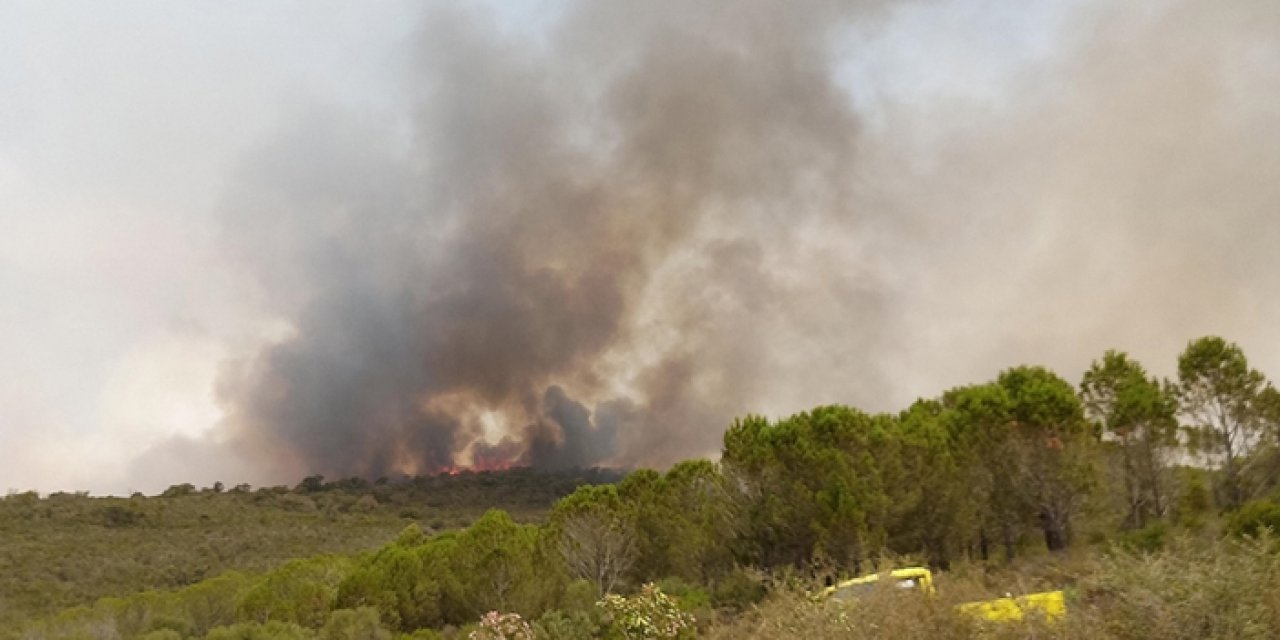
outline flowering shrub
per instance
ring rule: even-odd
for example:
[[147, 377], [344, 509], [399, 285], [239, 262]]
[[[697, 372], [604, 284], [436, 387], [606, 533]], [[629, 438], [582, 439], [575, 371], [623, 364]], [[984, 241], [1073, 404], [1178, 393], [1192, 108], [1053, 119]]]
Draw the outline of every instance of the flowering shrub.
[[490, 611], [481, 618], [479, 628], [469, 634], [469, 640], [534, 640], [535, 636], [532, 628], [518, 613], [500, 613], [496, 611]]
[[693, 616], [680, 610], [675, 600], [651, 583], [643, 586], [638, 594], [628, 598], [613, 594], [607, 595], [596, 604], [612, 616], [614, 630], [627, 640], [672, 639], [691, 635], [694, 622]]

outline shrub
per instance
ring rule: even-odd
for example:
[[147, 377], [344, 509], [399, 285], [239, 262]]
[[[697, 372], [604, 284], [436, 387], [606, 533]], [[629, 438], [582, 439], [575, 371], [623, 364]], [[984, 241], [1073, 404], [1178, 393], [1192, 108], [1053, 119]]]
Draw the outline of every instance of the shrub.
[[196, 490], [193, 484], [187, 483], [172, 485], [162, 492], [161, 497], [169, 498], [186, 496], [194, 494]]
[[1117, 544], [1127, 550], [1149, 553], [1155, 552], [1163, 548], [1168, 530], [1168, 525], [1162, 521], [1155, 521], [1142, 528], [1122, 534], [1117, 539]]
[[270, 620], [296, 623], [305, 627], [318, 628], [323, 624], [336, 599], [337, 585], [349, 569], [350, 562], [340, 557], [323, 556], [312, 559], [292, 561], [262, 577], [239, 601], [238, 617], [263, 622]]
[[468, 640], [534, 640], [534, 632], [532, 628], [518, 613], [500, 613], [496, 611], [490, 611], [481, 618], [478, 628], [468, 634]]
[[656, 586], [662, 592], [671, 596], [675, 599], [682, 610], [691, 612], [700, 608], [709, 606], [711, 598], [709, 593], [704, 589], [692, 586], [677, 577], [668, 577], [657, 582]]
[[149, 632], [137, 637], [137, 640], [183, 640], [183, 635], [173, 629], [160, 629], [158, 630]]
[[391, 640], [391, 633], [381, 625], [378, 611], [370, 607], [361, 607], [357, 609], [347, 609], [335, 611], [317, 636], [318, 640]]
[[716, 607], [739, 611], [760, 602], [767, 595], [767, 591], [760, 577], [742, 568], [738, 568], [728, 574], [716, 583], [711, 594], [711, 603]]
[[591, 581], [579, 579], [568, 583], [560, 600], [559, 609], [568, 612], [584, 612], [590, 615], [596, 615], [600, 610], [596, 605], [597, 597], [595, 585]]
[[1229, 539], [1209, 543], [1181, 537], [1168, 540], [1165, 551], [1150, 555], [1119, 552], [1104, 557], [1082, 578], [1078, 586], [1079, 600], [1069, 604], [1064, 626], [1075, 631], [1078, 637], [1106, 637], [1121, 640], [1156, 638], [1179, 640], [1265, 638], [1280, 638], [1280, 560], [1267, 533], [1259, 540], [1237, 541]]
[[350, 506], [350, 511], [354, 513], [370, 513], [376, 510], [379, 504], [377, 500], [371, 495], [363, 495]]
[[[1000, 638], [1004, 636], [980, 636], [976, 624], [955, 614], [950, 601], [925, 597], [917, 593], [898, 592], [890, 589], [874, 590], [856, 601], [846, 602], [813, 600], [805, 589], [789, 587], [779, 588], [761, 603], [724, 624], [712, 627], [704, 636], [713, 640], [735, 640], [739, 638], [825, 640], [843, 640], [853, 638], [872, 640], [920, 640], [974, 638]], [[1028, 632], [1028, 628], [1020, 628], [1018, 638], [1043, 638], [1047, 636]]]
[[607, 595], [597, 603], [611, 617], [611, 630], [626, 640], [672, 639], [691, 636], [694, 622], [693, 616], [681, 610], [677, 601], [661, 591], [656, 585], [650, 583], [642, 586], [640, 592], [630, 598], [612, 594]]
[[598, 637], [600, 622], [587, 611], [574, 611], [568, 612], [557, 610], [552, 610], [544, 614], [534, 625], [535, 635], [539, 640], [592, 640]]
[[135, 524], [142, 519], [143, 514], [133, 509], [117, 505], [110, 505], [103, 508], [100, 512], [103, 525], [112, 528], [126, 527]]
[[260, 623], [239, 623], [234, 625], [212, 629], [204, 640], [310, 640], [314, 637], [313, 632], [293, 624], [273, 621], [264, 624]]
[[415, 631], [409, 634], [402, 634], [398, 640], [446, 640], [446, 636], [440, 632], [429, 628], [423, 628]]
[[1246, 503], [1238, 510], [1230, 515], [1227, 524], [1227, 531], [1238, 537], [1256, 537], [1264, 529], [1270, 529], [1272, 533], [1280, 533], [1280, 504], [1267, 500], [1254, 500]]
[[291, 493], [282, 495], [276, 500], [276, 506], [287, 511], [306, 512], [313, 512], [317, 510], [317, 505], [311, 498], [301, 495]]

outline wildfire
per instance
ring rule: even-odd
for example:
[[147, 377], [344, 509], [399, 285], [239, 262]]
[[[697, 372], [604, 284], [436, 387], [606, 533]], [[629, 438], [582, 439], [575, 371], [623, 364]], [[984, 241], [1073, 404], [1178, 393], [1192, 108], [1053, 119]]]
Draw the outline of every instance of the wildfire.
[[508, 460], [480, 459], [469, 465], [448, 465], [438, 468], [435, 473], [437, 475], [444, 475], [455, 476], [466, 473], [475, 473], [511, 470], [517, 466], [513, 461]]

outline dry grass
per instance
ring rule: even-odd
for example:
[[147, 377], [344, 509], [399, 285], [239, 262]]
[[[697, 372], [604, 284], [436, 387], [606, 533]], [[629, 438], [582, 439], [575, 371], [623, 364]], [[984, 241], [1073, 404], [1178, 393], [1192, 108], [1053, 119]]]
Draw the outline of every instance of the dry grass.
[[[735, 618], [710, 627], [701, 637], [723, 640], [746, 638], [823, 640], [874, 639], [912, 640], [961, 638], [1006, 639], [1038, 638], [1071, 640], [1208, 639], [1259, 639], [1280, 637], [1280, 558], [1275, 541], [1207, 541], [1185, 538], [1172, 540], [1166, 550], [1153, 554], [1114, 551], [1103, 554], [1077, 553], [1073, 555], [1040, 557], [1012, 568], [990, 571], [975, 565], [962, 566], [938, 577], [938, 596], [930, 599], [913, 592], [880, 591], [851, 603], [814, 603], [798, 589], [780, 590], [756, 608]], [[1007, 592], [1020, 593], [1064, 587], [1068, 595], [1068, 616], [1056, 625], [1037, 621], [998, 624], [978, 622], [958, 615], [953, 607], [960, 602], [997, 597]]]

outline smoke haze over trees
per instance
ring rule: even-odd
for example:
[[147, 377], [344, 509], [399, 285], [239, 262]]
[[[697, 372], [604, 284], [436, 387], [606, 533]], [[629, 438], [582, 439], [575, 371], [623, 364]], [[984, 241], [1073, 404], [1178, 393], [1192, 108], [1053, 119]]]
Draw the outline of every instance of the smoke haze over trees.
[[[710, 451], [733, 409], [811, 394], [870, 400], [914, 386], [912, 368], [934, 364], [923, 352], [936, 339], [1017, 358], [1087, 343], [1095, 327], [1119, 327], [1125, 338], [1191, 326], [1280, 284], [1255, 266], [1274, 259], [1277, 152], [1264, 131], [1278, 114], [1242, 85], [1274, 65], [1259, 19], [1276, 27], [1277, 12], [1258, 3], [1220, 11], [1198, 3], [1171, 3], [1154, 16], [1098, 8], [1072, 17], [1101, 31], [1066, 30], [1066, 56], [1032, 66], [1013, 104], [927, 103], [892, 112], [897, 118], [941, 118], [912, 140], [872, 137], [842, 81], [855, 29], [875, 33], [892, 9], [882, 3], [630, 4], [569, 2], [538, 43], [501, 38], [482, 11], [437, 10], [412, 44], [411, 117], [392, 126], [341, 113], [309, 113], [257, 156], [225, 202], [227, 242], [287, 318], [292, 332], [227, 372], [222, 390], [235, 438], [318, 471], [338, 474], [430, 471], [453, 466], [659, 464]], [[1125, 330], [1135, 314], [1163, 324]]]
[[[832, 402], [885, 412], [1021, 362], [1045, 363], [1075, 380], [1087, 354], [1118, 345], [1142, 361], [1159, 362], [1192, 335], [1231, 335], [1261, 370], [1280, 370], [1280, 349], [1268, 334], [1280, 312], [1280, 94], [1280, 6], [1266, 1], [1168, 0], [1140, 8], [1086, 0], [993, 8], [982, 3], [807, 0], [784, 4], [752, 2], [555, 2], [528, 11], [442, 3], [411, 11], [407, 38], [381, 48], [386, 84], [334, 80], [334, 95], [295, 94], [262, 131], [239, 131], [231, 116], [187, 150], [214, 146], [223, 134], [253, 141], [230, 175], [199, 175], [211, 202], [209, 259], [227, 270], [230, 291], [198, 302], [204, 288], [184, 281], [164, 330], [181, 336], [168, 359], [208, 363], [193, 393], [216, 404], [182, 429], [164, 425], [130, 436], [120, 475], [132, 487], [183, 481], [286, 481], [316, 472], [333, 477], [424, 473], [453, 467], [662, 465], [718, 452], [722, 431], [744, 412], [773, 416]], [[27, 466], [65, 441], [33, 429], [4, 432], [6, 448]], [[0, 424], [41, 424], [42, 412], [14, 399]], [[1159, 489], [1146, 480], [1134, 489], [1134, 519], [1146, 518]], [[37, 166], [0, 145], [0, 189], [19, 167]], [[319, 55], [316, 75], [346, 79], [347, 67]], [[156, 205], [166, 215], [192, 205], [185, 191]], [[132, 398], [140, 384], [111, 386], [103, 396]], [[226, 78], [213, 77], [199, 95], [220, 96]], [[257, 322], [270, 331], [210, 330]], [[20, 348], [15, 363], [44, 361]]]
[[[370, 625], [405, 634], [468, 637], [466, 624], [508, 612], [537, 623], [539, 638], [606, 637], [619, 618], [601, 614], [593, 601], [649, 592], [655, 582], [674, 591], [703, 632], [718, 623], [748, 623], [761, 597], [800, 596], [813, 609], [814, 590], [842, 577], [923, 562], [939, 570], [939, 593], [948, 594], [975, 573], [992, 579], [971, 595], [943, 595], [951, 601], [906, 597], [947, 613], [953, 604], [987, 598], [1008, 588], [1064, 589], [1067, 615], [1051, 628], [1055, 637], [1148, 638], [1151, 626], [1190, 630], [1185, 637], [1272, 637], [1280, 625], [1273, 593], [1277, 563], [1273, 532], [1280, 522], [1280, 392], [1235, 343], [1209, 336], [1191, 340], [1177, 358], [1179, 379], [1157, 382], [1127, 353], [1109, 349], [1088, 368], [1077, 387], [1044, 366], [1012, 366], [991, 380], [953, 388], [898, 412], [872, 414], [847, 405], [825, 405], [778, 420], [746, 415], [724, 432], [720, 462], [690, 458], [663, 471], [458, 471], [397, 481], [309, 476], [292, 488], [173, 485], [159, 497], [93, 498], [83, 494], [13, 494], [0, 501], [17, 570], [0, 587], [18, 606], [7, 614], [15, 623], [120, 587], [122, 572], [137, 590], [161, 583], [182, 588], [100, 599], [21, 626], [0, 625], [0, 638], [62, 638], [105, 629], [122, 638], [144, 638], [164, 627], [172, 637], [218, 638], [217, 626], [248, 634], [258, 624], [295, 624], [298, 638], [325, 629], [364, 608]], [[392, 525], [407, 525], [393, 541], [362, 553], [296, 558], [261, 574], [209, 570], [253, 566], [282, 544], [335, 546], [365, 526], [389, 539]], [[71, 569], [102, 548], [164, 533], [205, 543], [178, 545], [157, 559], [144, 545], [130, 545], [103, 575]], [[792, 638], [795, 628], [776, 622], [735, 637], [757, 637], [767, 627]], [[1100, 583], [1136, 575], [1125, 594]], [[1179, 464], [1200, 454], [1211, 456], [1208, 467]], [[254, 535], [225, 535], [227, 526], [251, 526]], [[1186, 597], [1190, 587], [1214, 594], [1209, 602]], [[226, 550], [247, 543], [254, 547], [246, 559]], [[944, 637], [990, 637], [974, 628]], [[1162, 433], [1178, 414], [1194, 420]], [[1006, 627], [1009, 637], [1024, 637], [1028, 628]], [[40, 579], [67, 574], [84, 575], [74, 581]], [[909, 616], [904, 628], [921, 629], [923, 621]], [[486, 503], [517, 510], [492, 509], [475, 518]], [[894, 607], [873, 606], [848, 619]]]

